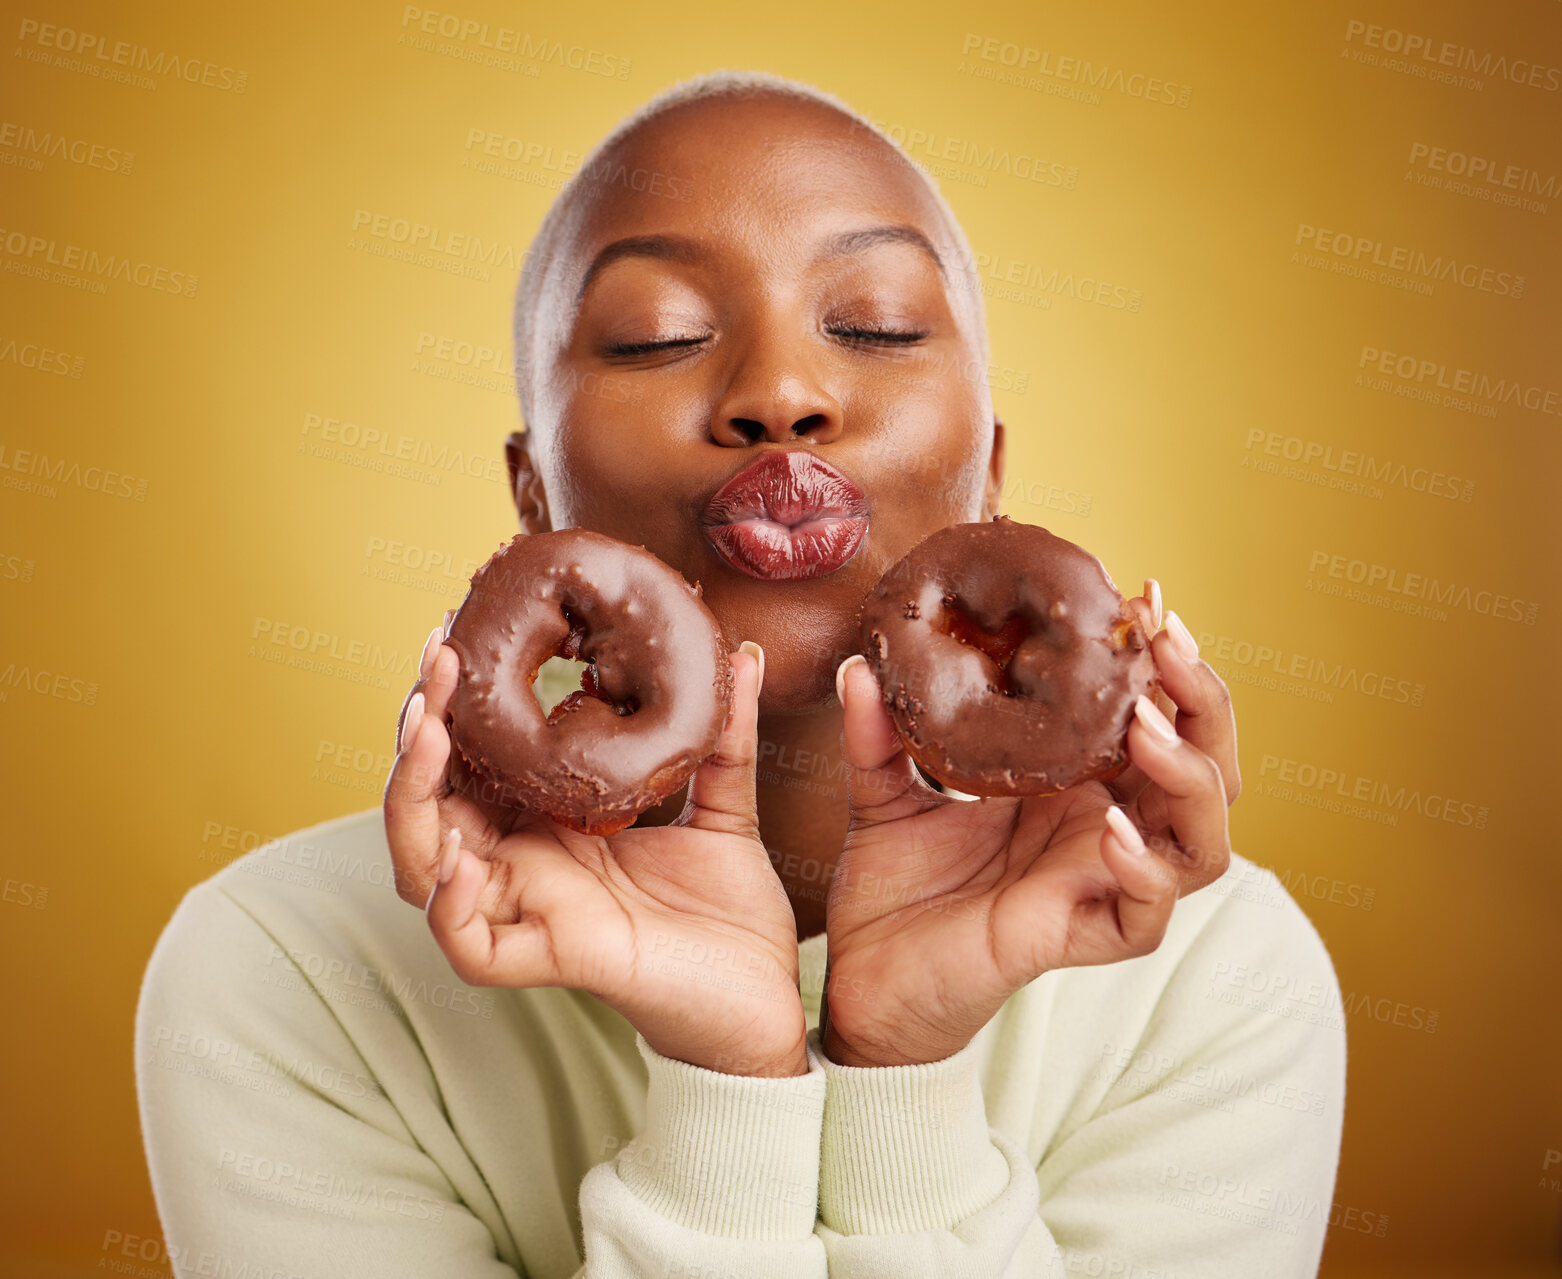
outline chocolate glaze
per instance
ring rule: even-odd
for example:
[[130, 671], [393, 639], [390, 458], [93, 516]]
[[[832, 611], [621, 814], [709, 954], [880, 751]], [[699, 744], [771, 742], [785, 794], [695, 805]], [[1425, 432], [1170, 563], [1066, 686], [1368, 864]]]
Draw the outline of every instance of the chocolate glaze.
[[[570, 529], [512, 538], [478, 570], [446, 640], [460, 655], [460, 677], [450, 703], [452, 744], [475, 773], [498, 786], [514, 806], [534, 808], [582, 834], [609, 834], [630, 825], [641, 813], [680, 787], [714, 749], [731, 707], [732, 675], [723, 635], [698, 590], [649, 551], [588, 530]], [[544, 660], [555, 654], [586, 660], [581, 687], [545, 717], [531, 687]]]
[[859, 648], [880, 679], [885, 701], [909, 753], [922, 768], [945, 785], [978, 796], [1051, 794], [1093, 778], [1109, 778], [1127, 766], [1126, 736], [1136, 698], [1156, 685], [1156, 670], [1145, 633], [1097, 557], [1041, 528], [998, 516], [990, 522], [953, 525], [928, 536], [888, 570], [864, 600], [859, 616]]

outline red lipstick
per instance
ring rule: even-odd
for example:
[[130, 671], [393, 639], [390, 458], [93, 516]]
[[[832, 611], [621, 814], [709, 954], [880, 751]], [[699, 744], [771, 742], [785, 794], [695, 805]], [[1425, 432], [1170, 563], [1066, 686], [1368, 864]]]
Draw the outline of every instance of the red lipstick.
[[752, 577], [772, 581], [816, 578], [838, 570], [855, 555], [868, 529], [868, 505], [861, 489], [833, 466], [803, 448], [767, 452], [730, 479], [708, 501], [700, 519], [703, 532], [726, 564]]

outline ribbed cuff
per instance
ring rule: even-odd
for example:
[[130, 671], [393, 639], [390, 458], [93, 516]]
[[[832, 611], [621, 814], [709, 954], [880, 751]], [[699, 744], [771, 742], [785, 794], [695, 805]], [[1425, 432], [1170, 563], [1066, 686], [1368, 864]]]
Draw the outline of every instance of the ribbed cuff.
[[767, 1078], [730, 1075], [663, 1056], [637, 1033], [635, 1042], [650, 1071], [645, 1128], [615, 1157], [615, 1168], [626, 1186], [659, 1215], [698, 1232], [732, 1238], [784, 1240], [805, 1238], [813, 1233], [817, 1212], [820, 1140], [826, 1098], [825, 1062], [812, 1043], [808, 1048], [809, 1073], [797, 1077]]
[[[892, 1067], [849, 1067], [823, 1059], [828, 1087], [821, 1144], [819, 1214], [825, 1225], [841, 1234], [911, 1233], [950, 1229], [995, 1201], [1010, 1182], [1009, 1162], [990, 1137], [974, 1045], [940, 1062]], [[823, 1056], [815, 1031], [810, 1032], [810, 1051]]]

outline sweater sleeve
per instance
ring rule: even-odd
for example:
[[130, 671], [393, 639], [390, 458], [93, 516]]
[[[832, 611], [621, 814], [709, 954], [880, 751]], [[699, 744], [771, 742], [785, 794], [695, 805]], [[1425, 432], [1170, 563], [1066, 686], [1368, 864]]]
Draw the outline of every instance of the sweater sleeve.
[[[906, 1067], [852, 1068], [826, 1062], [827, 1100], [821, 1146], [819, 1226], [833, 1279], [1061, 1279], [1066, 1275], [1198, 1274], [1203, 1279], [1299, 1279], [1316, 1273], [1329, 1220], [1343, 1116], [1345, 1065], [1342, 1001], [1329, 955], [1308, 920], [1276, 881], [1280, 910], [1225, 901], [1174, 964], [1138, 1043], [1102, 1055], [1112, 1082], [1094, 1109], [1060, 1128], [1034, 1168], [1015, 1136], [988, 1127], [974, 1043], [944, 1061]], [[1091, 998], [1066, 1011], [1053, 1034], [1100, 1043]]]
[[641, 1132], [612, 1160], [592, 1167], [581, 1182], [580, 1202], [586, 1262], [576, 1279], [696, 1279], [714, 1274], [735, 1279], [825, 1279], [828, 1272], [824, 1246], [815, 1234], [821, 1129], [825, 1107], [825, 1063], [810, 1039], [807, 1074], [790, 1078], [757, 1078], [728, 1075], [662, 1056], [637, 1033], [635, 1042], [648, 1067], [646, 1122]]
[[463, 1203], [438, 1163], [418, 1145], [326, 1002], [281, 954], [263, 928], [233, 900], [209, 883], [192, 888], [159, 939], [144, 977], [136, 1018], [136, 1078], [144, 1143], [165, 1240], [176, 1275], [255, 1274], [358, 1279], [442, 1275], [471, 1279], [515, 1279], [517, 1271], [498, 1257], [492, 1233]]
[[[821, 1152], [818, 1232], [826, 1250], [833, 1279], [1064, 1279], [1057, 1245], [1039, 1208], [1038, 1177], [1019, 1145], [987, 1124], [975, 1041], [940, 1062], [896, 1067], [847, 1067], [826, 1060], [827, 1098]], [[818, 1030], [809, 1035], [817, 1050]]]

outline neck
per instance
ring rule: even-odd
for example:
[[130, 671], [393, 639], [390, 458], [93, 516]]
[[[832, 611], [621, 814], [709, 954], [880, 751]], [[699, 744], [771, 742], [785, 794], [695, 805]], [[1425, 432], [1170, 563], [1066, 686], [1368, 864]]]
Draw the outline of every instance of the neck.
[[825, 898], [846, 835], [848, 811], [841, 742], [842, 714], [839, 706], [810, 715], [761, 715], [758, 722], [758, 759], [755, 773], [759, 825], [763, 841], [793, 906], [799, 941], [825, 930]]

